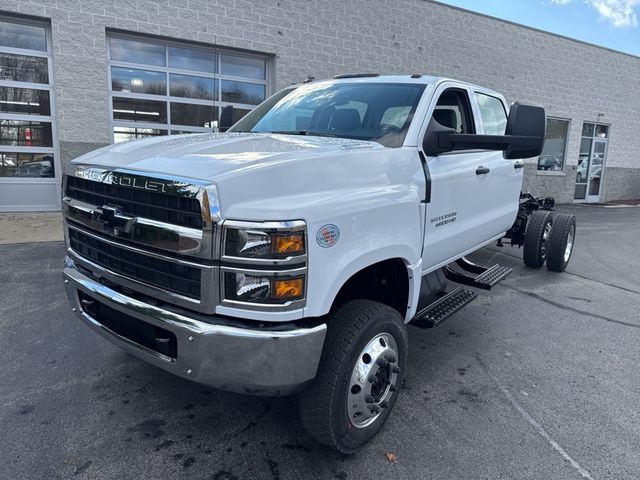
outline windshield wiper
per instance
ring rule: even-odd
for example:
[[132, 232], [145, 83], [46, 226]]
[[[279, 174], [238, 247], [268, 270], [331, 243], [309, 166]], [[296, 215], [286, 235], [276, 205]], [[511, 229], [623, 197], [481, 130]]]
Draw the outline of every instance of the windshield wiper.
[[262, 133], [285, 134], [294, 135], [309, 136], [335, 137], [339, 137], [339, 135], [323, 132], [318, 132], [303, 130], [297, 130], [289, 131], [284, 130], [280, 131], [269, 131], [255, 132], [258, 133]]

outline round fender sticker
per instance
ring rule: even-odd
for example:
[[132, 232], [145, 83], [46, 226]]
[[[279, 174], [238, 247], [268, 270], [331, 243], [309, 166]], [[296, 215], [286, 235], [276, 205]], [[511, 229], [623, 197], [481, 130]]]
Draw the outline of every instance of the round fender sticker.
[[316, 236], [316, 240], [319, 245], [324, 248], [328, 248], [334, 246], [338, 241], [340, 237], [340, 230], [336, 225], [328, 224], [321, 227], [318, 231]]

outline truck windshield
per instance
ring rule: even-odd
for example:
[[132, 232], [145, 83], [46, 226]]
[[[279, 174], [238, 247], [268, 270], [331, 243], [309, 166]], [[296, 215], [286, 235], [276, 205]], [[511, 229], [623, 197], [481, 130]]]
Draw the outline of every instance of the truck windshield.
[[244, 117], [229, 130], [233, 132], [279, 133], [296, 135], [325, 136], [375, 141], [387, 147], [398, 147], [402, 145], [417, 105], [425, 88], [424, 84], [378, 83], [340, 83], [322, 83], [303, 85], [292, 90], [285, 90], [273, 96]]

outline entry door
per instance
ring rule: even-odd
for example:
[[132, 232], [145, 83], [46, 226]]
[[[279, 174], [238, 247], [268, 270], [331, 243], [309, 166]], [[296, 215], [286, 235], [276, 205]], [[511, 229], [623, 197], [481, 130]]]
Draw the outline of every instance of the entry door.
[[[423, 265], [431, 270], [458, 258], [461, 253], [473, 250], [487, 240], [488, 212], [495, 210], [496, 197], [493, 193], [490, 175], [491, 152], [477, 151], [459, 151], [426, 158], [431, 182], [431, 198], [427, 206], [423, 256], [424, 260]], [[430, 108], [431, 116], [442, 125], [451, 128], [460, 133], [477, 133], [476, 125], [467, 87], [454, 84], [441, 86], [435, 97], [438, 101]]]
[[580, 153], [576, 175], [575, 197], [576, 202], [596, 203], [600, 202], [601, 198], [603, 178], [607, 148], [608, 126], [585, 123], [583, 127], [583, 136], [581, 143]]

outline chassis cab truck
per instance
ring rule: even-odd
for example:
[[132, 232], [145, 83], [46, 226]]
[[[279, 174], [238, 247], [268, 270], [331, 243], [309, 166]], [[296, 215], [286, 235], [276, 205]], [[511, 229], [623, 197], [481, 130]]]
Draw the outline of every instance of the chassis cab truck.
[[[462, 287], [447, 293], [447, 277], [485, 289], [509, 272], [500, 266], [486, 269], [465, 261], [464, 256], [505, 236], [518, 216], [523, 172], [520, 159], [540, 154], [545, 132], [545, 110], [519, 102], [509, 107], [500, 93], [462, 82], [426, 76], [381, 76], [366, 74], [308, 83], [280, 91], [244, 117], [226, 133], [151, 138], [109, 146], [79, 157], [65, 168], [63, 202], [67, 251], [63, 274], [69, 301], [82, 322], [116, 345], [143, 360], [182, 377], [223, 390], [259, 395], [285, 395], [300, 391], [301, 422], [315, 439], [348, 454], [376, 434], [392, 411], [407, 364], [407, 323], [433, 327], [477, 295]], [[542, 221], [533, 249], [535, 262], [556, 253], [542, 249], [552, 233]], [[477, 272], [474, 278], [460, 274], [460, 267]], [[564, 240], [573, 238], [567, 227]]]

